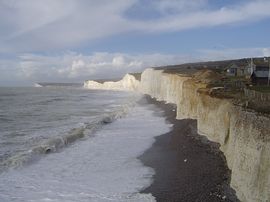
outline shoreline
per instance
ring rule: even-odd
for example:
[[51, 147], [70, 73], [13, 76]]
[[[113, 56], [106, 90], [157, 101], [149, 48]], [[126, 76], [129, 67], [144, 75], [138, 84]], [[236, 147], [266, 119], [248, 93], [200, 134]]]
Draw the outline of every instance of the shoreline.
[[211, 142], [204, 137], [197, 134], [197, 125], [196, 120], [187, 119], [181, 120], [176, 120], [176, 106], [172, 104], [165, 104], [165, 102], [156, 101], [149, 96], [145, 96], [148, 104], [153, 104], [164, 112], [162, 116], [165, 116], [167, 122], [173, 124], [171, 131], [155, 138], [154, 144], [139, 157], [143, 164], [154, 169], [155, 173], [152, 184], [148, 187], [141, 191], [141, 193], [150, 193], [155, 197], [157, 201], [176, 202], [182, 201], [215, 202], [221, 201], [232, 202], [240, 201], [236, 198], [235, 191], [230, 187], [230, 171], [227, 166], [225, 158], [223, 154], [218, 148], [218, 143]]

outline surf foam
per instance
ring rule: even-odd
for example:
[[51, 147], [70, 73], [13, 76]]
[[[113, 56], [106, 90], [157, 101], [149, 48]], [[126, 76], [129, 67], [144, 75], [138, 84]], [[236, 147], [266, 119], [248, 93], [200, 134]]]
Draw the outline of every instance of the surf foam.
[[154, 137], [170, 131], [170, 125], [166, 124], [164, 117], [158, 117], [153, 115], [153, 111], [146, 107], [137, 105], [132, 110], [127, 117], [115, 121], [109, 124], [104, 125], [103, 129], [98, 131], [94, 137], [72, 145], [61, 152], [52, 154], [31, 165], [24, 167], [20, 169], [10, 170], [1, 174], [0, 189], [0, 201], [61, 201], [76, 201], [85, 202], [94, 201], [98, 202], [109, 201], [155, 201], [154, 197], [150, 194], [140, 194], [139, 191], [151, 184], [154, 170], [144, 165], [136, 158], [154, 143]]

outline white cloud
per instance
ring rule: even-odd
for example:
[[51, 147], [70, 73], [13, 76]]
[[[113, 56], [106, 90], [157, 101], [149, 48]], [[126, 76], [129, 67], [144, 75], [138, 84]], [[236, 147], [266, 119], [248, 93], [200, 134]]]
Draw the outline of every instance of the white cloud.
[[125, 64], [125, 60], [123, 56], [117, 56], [113, 58], [112, 65], [116, 67], [119, 67], [124, 65]]
[[[140, 71], [146, 67], [181, 63], [202, 60], [213, 60], [260, 56], [270, 56], [270, 48], [260, 48], [205, 50], [196, 51], [193, 55], [155, 54], [132, 54], [99, 52], [87, 55], [70, 52], [54, 55], [49, 52], [55, 53], [76, 48], [102, 38], [124, 33], [138, 32], [143, 34], [169, 32], [223, 25], [230, 25], [236, 23], [248, 23], [270, 17], [270, 0], [247, 0], [235, 1], [232, 5], [225, 7], [210, 7], [210, 0], [149, 0], [146, 9], [141, 0], [28, 0], [21, 1], [16, 0], [0, 0], [0, 83], [8, 80], [49, 81], [80, 81], [93, 78], [119, 77], [128, 72]], [[141, 12], [147, 13], [151, 11], [158, 16], [153, 18], [142, 17], [136, 18]], [[127, 14], [135, 7], [135, 17]], [[8, 58], [3, 57], [10, 54], [14, 57]], [[34, 52], [42, 52], [39, 54], [30, 54]]]
[[266, 57], [270, 57], [270, 48], [263, 48], [263, 56]]
[[26, 0], [22, 1], [6, 0], [0, 0], [0, 52], [26, 52], [56, 50], [64, 50], [78, 47], [84, 43], [88, 43], [97, 39], [127, 32], [137, 31], [146, 33], [149, 32], [165, 32], [178, 31], [195, 28], [222, 25], [241, 22], [245, 23], [270, 17], [270, 0], [258, 0], [236, 1], [235, 4], [229, 7], [217, 8], [210, 8], [208, 0], [197, 0], [193, 1], [187, 0], [162, 0], [150, 1], [149, 6], [162, 16], [155, 19], [134, 19], [126, 15], [135, 4], [143, 4], [138, 0], [90, 0], [86, 1], [68, 0]]
[[173, 64], [190, 61], [189, 57], [161, 54], [151, 54], [135, 55], [120, 53], [112, 53], [102, 52], [89, 55], [84, 55], [70, 52], [62, 55], [52, 56], [54, 55], [49, 56], [34, 54], [21, 54], [12, 64], [14, 71], [10, 71], [10, 60], [0, 62], [0, 70], [2, 73], [0, 77], [0, 81], [4, 81], [4, 77], [9, 73], [9, 80], [23, 80], [31, 82], [42, 81], [56, 81], [60, 82], [77, 81], [82, 81], [86, 79], [103, 78], [119, 78], [129, 72], [141, 72], [145, 67]]
[[45, 0], [28, 0], [24, 1], [0, 1], [0, 30], [9, 30], [4, 32], [0, 32], [0, 45], [2, 45], [2, 52], [9, 50], [10, 51], [40, 51], [56, 49], [64, 49], [67, 47], [75, 47], [79, 45], [83, 42], [125, 31], [126, 27], [125, 20], [121, 18], [121, 13], [125, 10], [132, 4], [133, 0], [119, 0], [113, 1], [105, 0], [101, 1], [93, 0], [87, 1], [65, 0]]
[[159, 11], [163, 14], [168, 15], [166, 14], [171, 14], [180, 13], [178, 12], [184, 13], [188, 12], [195, 11], [202, 8], [206, 5], [207, 5], [207, 0], [192, 0], [194, 1], [186, 0], [152, 0], [153, 4], [156, 8]]
[[202, 27], [209, 27], [223, 25], [238, 23], [242, 22], [247, 23], [253, 22], [270, 16], [270, 11], [269, 13], [270, 5], [270, 1], [264, 0], [258, 0], [254, 1], [248, 1], [244, 4], [239, 5], [235, 5], [231, 7], [224, 7], [214, 10], [204, 9], [200, 9], [186, 13], [177, 13], [173, 15], [169, 15], [163, 18], [157, 20], [153, 20], [148, 22], [137, 22], [137, 28], [146, 31], [154, 32], [158, 31], [161, 32], [178, 31]]
[[201, 50], [198, 50], [196, 54], [192, 55], [157, 54], [136, 54], [114, 53], [100, 52], [89, 55], [84, 55], [70, 52], [60, 55], [53, 55], [47, 56], [35, 54], [25, 54], [21, 55], [15, 60], [0, 60], [0, 69], [1, 73], [0, 78], [0, 83], [15, 80], [32, 82], [41, 81], [67, 82], [72, 81], [80, 82], [87, 79], [108, 78], [121, 78], [125, 73], [132, 72], [139, 72], [148, 67], [178, 64], [189, 62], [234, 59], [246, 57], [265, 56], [270, 56], [270, 48], [250, 48], [242, 49], [238, 49]]

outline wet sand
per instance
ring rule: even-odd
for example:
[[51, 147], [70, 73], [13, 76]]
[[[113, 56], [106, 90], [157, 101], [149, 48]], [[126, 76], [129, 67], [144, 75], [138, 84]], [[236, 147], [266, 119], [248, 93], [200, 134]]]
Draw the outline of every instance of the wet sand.
[[155, 172], [153, 182], [151, 186], [142, 191], [142, 193], [150, 193], [155, 197], [158, 202], [212, 202], [225, 201], [230, 202], [238, 201], [234, 191], [229, 185], [230, 179], [230, 171], [226, 164], [225, 158], [221, 151], [218, 148], [218, 144], [209, 141], [204, 137], [198, 135], [196, 126], [197, 126], [196, 120], [176, 120], [176, 106], [162, 102], [158, 102], [146, 95], [147, 102], [155, 105], [163, 110], [164, 114], [158, 114], [166, 117], [167, 122], [173, 124], [172, 131], [157, 137], [155, 142], [139, 159], [147, 166], [154, 168]]

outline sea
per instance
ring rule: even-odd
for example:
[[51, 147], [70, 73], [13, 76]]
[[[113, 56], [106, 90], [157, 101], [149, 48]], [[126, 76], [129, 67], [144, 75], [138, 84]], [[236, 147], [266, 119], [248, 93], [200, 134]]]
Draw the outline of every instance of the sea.
[[99, 202], [115, 201], [119, 202], [138, 201], [155, 201], [154, 195], [140, 193], [140, 191], [147, 187], [152, 183], [155, 172], [152, 168], [146, 166], [138, 159], [154, 142], [156, 137], [169, 131], [171, 126], [167, 123], [162, 115], [162, 111], [155, 106], [147, 103], [142, 95], [128, 92], [91, 90], [72, 86], [52, 87], [0, 87], [0, 202], [9, 202]]

